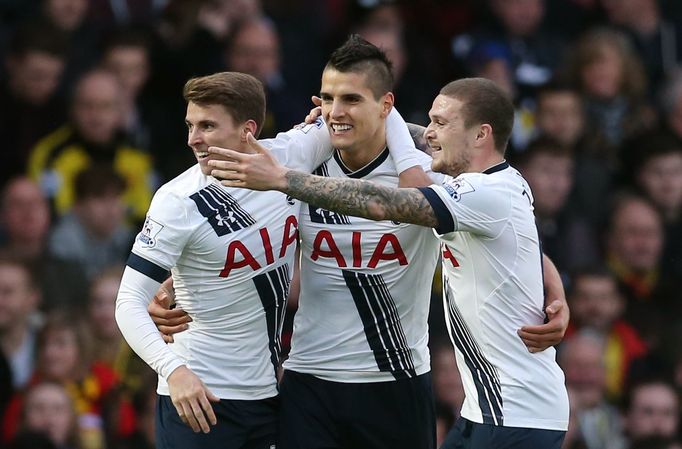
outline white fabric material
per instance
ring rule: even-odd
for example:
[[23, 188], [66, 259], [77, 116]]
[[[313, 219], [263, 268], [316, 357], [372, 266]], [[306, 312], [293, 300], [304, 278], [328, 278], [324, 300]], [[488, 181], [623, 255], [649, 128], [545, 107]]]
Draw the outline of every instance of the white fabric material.
[[[143, 230], [138, 235], [118, 294], [116, 317], [124, 336], [134, 351], [159, 374], [158, 394], [168, 395], [167, 376], [180, 365], [187, 365], [219, 398], [254, 400], [275, 396], [277, 390], [271, 343], [279, 338], [286, 295], [293, 271], [296, 243], [296, 233], [300, 203], [279, 192], [260, 192], [222, 187], [214, 178], [202, 174], [199, 166], [195, 165], [159, 189], [153, 198]], [[263, 142], [277, 157], [291, 167], [308, 172], [328, 158], [331, 150], [327, 131], [323, 126], [310, 125], [301, 129], [295, 129]], [[175, 344], [164, 344], [145, 309], [159, 285], [158, 272], [172, 270], [177, 304], [193, 318], [188, 330], [175, 335]]]
[[[556, 351], [552, 348], [531, 355], [516, 331], [524, 325], [542, 324], [544, 320], [541, 250], [533, 213], [532, 194], [526, 182], [516, 170], [503, 163], [484, 173], [467, 173], [439, 185], [429, 186], [438, 198], [429, 200], [436, 211], [440, 205], [452, 219], [453, 229], [438, 229], [445, 234], [439, 236], [443, 244], [444, 307], [449, 332], [454, 345], [459, 369], [462, 376], [466, 396], [461, 415], [474, 422], [508, 426], [558, 430], [567, 430], [569, 410], [563, 372], [555, 361]], [[440, 216], [441, 227], [448, 221]]]

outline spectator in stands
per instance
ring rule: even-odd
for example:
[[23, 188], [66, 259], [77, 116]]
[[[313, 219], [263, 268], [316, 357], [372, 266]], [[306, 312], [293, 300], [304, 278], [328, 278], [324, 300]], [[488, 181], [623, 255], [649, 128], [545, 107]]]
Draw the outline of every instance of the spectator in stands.
[[60, 33], [49, 26], [39, 26], [35, 24], [28, 24], [17, 29], [11, 39], [5, 62], [7, 76], [0, 88], [0, 134], [5, 150], [0, 153], [0, 180], [4, 181], [14, 176], [25, 173], [29, 152], [40, 138], [57, 128], [64, 121], [66, 108], [56, 92], [60, 82], [65, 63], [66, 45]]
[[621, 291], [626, 301], [625, 314], [624, 318], [636, 328], [650, 348], [655, 348], [660, 342], [663, 316], [677, 311], [680, 304], [675, 300], [680, 291], [679, 280], [662, 272], [660, 265], [664, 239], [661, 217], [653, 205], [644, 198], [630, 194], [624, 194], [615, 199], [605, 240], [606, 248], [606, 259], [609, 267], [616, 277]]
[[124, 181], [111, 167], [96, 165], [82, 171], [76, 176], [74, 184], [75, 202], [71, 211], [61, 217], [50, 238], [49, 250], [56, 258], [77, 262], [90, 280], [111, 265], [124, 263], [132, 243], [133, 233], [125, 221], [125, 205], [123, 198], [126, 188]]
[[558, 360], [565, 373], [567, 389], [571, 392], [571, 412], [575, 417], [573, 432], [573, 444], [580, 440], [587, 449], [622, 449], [622, 431], [619, 413], [616, 408], [609, 404], [606, 399], [606, 374], [603, 355], [605, 348], [604, 338], [593, 333], [581, 332], [565, 340], [562, 344], [559, 351]]
[[659, 132], [644, 135], [634, 143], [634, 153], [631, 164], [634, 168], [633, 175], [637, 186], [641, 191], [657, 208], [663, 220], [665, 237], [665, 245], [662, 258], [662, 269], [678, 276], [682, 276], [682, 141], [669, 133]]
[[280, 40], [276, 27], [270, 19], [261, 16], [235, 24], [234, 30], [227, 42], [225, 53], [225, 60], [228, 70], [250, 74], [262, 82], [265, 87], [267, 109], [261, 137], [274, 137], [276, 133], [286, 131], [303, 120], [308, 110], [308, 106], [301, 95], [291, 89], [281, 72]]
[[437, 402], [447, 407], [452, 413], [454, 417], [459, 417], [462, 405], [464, 401], [464, 391], [462, 381], [457, 366], [451, 342], [446, 338], [432, 339], [430, 346], [432, 362], [432, 371], [434, 395]]
[[606, 268], [595, 267], [579, 270], [573, 274], [570, 283], [571, 287], [568, 297], [571, 313], [571, 322], [566, 334], [567, 337], [584, 330], [595, 332], [603, 338], [605, 344], [603, 356], [606, 379], [606, 388], [608, 397], [613, 400], [621, 399], [627, 381], [627, 377], [632, 361], [645, 355], [647, 351], [646, 345], [635, 329], [628, 323], [622, 319], [625, 304], [614, 277]]
[[682, 26], [675, 18], [670, 16], [664, 17], [659, 0], [602, 0], [601, 2], [610, 23], [625, 31], [632, 41], [645, 68], [651, 86], [657, 86], [664, 81], [665, 77], [671, 73], [682, 60]]
[[571, 150], [548, 137], [541, 137], [530, 144], [526, 150], [517, 157], [516, 165], [530, 185], [534, 201], [534, 209], [543, 250], [554, 262], [560, 271], [565, 273], [577, 267], [593, 263], [598, 260], [597, 242], [595, 233], [590, 224], [569, 207], [568, 200], [573, 187], [574, 165]]
[[92, 280], [87, 311], [88, 322], [93, 340], [95, 362], [105, 365], [112, 369], [120, 380], [122, 388], [129, 398], [142, 387], [143, 376], [154, 373], [128, 346], [122, 336], [115, 320], [115, 303], [123, 270], [123, 265], [114, 265], [102, 271]]
[[680, 411], [679, 396], [673, 385], [666, 380], [653, 378], [641, 380], [636, 383], [630, 388], [624, 412], [624, 425], [629, 440], [636, 440], [644, 437], [657, 436], [671, 438], [677, 437], [679, 426]]
[[26, 394], [22, 412], [21, 427], [23, 431], [41, 432], [48, 436], [57, 449], [74, 449], [82, 447], [86, 449], [86, 446], [79, 445], [78, 436], [76, 414], [73, 402], [65, 386], [58, 383], [44, 382], [33, 385]]
[[40, 141], [34, 149], [29, 162], [29, 172], [31, 177], [40, 183], [42, 189], [51, 200], [56, 213], [62, 215], [70, 210], [75, 200], [75, 179], [80, 172], [95, 164], [107, 165], [118, 173], [126, 182], [124, 197], [131, 220], [143, 220], [155, 187], [155, 179], [151, 157], [145, 152], [130, 145], [122, 132], [122, 114], [119, 82], [114, 75], [102, 70], [94, 70], [85, 75], [77, 84], [71, 110], [72, 120]]
[[[30, 384], [32, 386], [42, 382], [53, 382], [61, 384], [67, 389], [76, 409], [79, 431], [98, 442], [92, 449], [103, 448], [106, 424], [117, 426], [115, 430], [118, 435], [129, 435], [134, 427], [134, 415], [129, 406], [121, 408], [117, 416], [108, 423], [103, 423], [102, 418], [108, 397], [118, 385], [119, 379], [111, 368], [98, 362], [92, 363], [92, 338], [85, 323], [71, 311], [62, 310], [49, 315], [38, 339], [38, 348], [37, 367]], [[4, 417], [3, 436], [5, 441], [10, 440], [19, 428], [22, 408], [26, 398], [18, 392], [10, 404]]]
[[87, 293], [87, 281], [81, 268], [74, 262], [58, 260], [48, 253], [47, 248], [48, 234], [50, 226], [50, 216], [47, 200], [37, 185], [27, 177], [18, 177], [9, 180], [2, 193], [0, 200], [0, 223], [2, 227], [2, 250], [12, 254], [30, 265], [37, 283], [42, 293], [42, 310], [49, 310], [67, 306], [83, 306]]
[[0, 349], [10, 364], [13, 385], [16, 390], [24, 388], [33, 374], [38, 327], [34, 321], [40, 299], [40, 294], [29, 267], [19, 259], [6, 256], [0, 259]]
[[613, 30], [602, 28], [595, 28], [585, 33], [574, 45], [570, 60], [564, 74], [572, 85], [583, 95], [589, 126], [588, 132], [590, 139], [597, 138], [606, 143], [605, 156], [614, 164], [617, 151], [624, 140], [653, 125], [655, 114], [646, 101], [647, 79], [641, 62], [625, 36]]
[[150, 149], [150, 134], [148, 114], [155, 112], [142, 95], [150, 73], [150, 65], [149, 44], [145, 35], [130, 29], [122, 29], [115, 33], [106, 41], [101, 60], [102, 66], [116, 75], [120, 85], [120, 93], [123, 110], [123, 127], [127, 136], [135, 146], [145, 149]]
[[464, 61], [469, 59], [471, 50], [482, 43], [496, 43], [506, 47], [511, 59], [511, 69], [518, 94], [523, 98], [533, 95], [534, 90], [549, 81], [562, 58], [563, 44], [561, 37], [549, 33], [542, 28], [545, 11], [545, 0], [490, 0], [489, 5], [496, 21], [491, 26], [482, 28], [471, 34], [460, 35], [453, 40], [452, 49], [455, 57]]
[[577, 90], [558, 81], [554, 81], [539, 89], [536, 97], [535, 126], [537, 135], [550, 137], [572, 151], [574, 163], [574, 184], [570, 202], [574, 211], [582, 216], [595, 228], [600, 228], [606, 219], [603, 204], [613, 188], [614, 171], [613, 162], [603, 157], [603, 142], [587, 135], [587, 120], [582, 96]]

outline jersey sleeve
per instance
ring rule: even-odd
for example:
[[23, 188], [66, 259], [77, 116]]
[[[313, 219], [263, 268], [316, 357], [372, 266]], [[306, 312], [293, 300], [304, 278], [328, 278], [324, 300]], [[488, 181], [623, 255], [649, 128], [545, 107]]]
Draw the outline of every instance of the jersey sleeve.
[[144, 224], [136, 238], [122, 278], [116, 304], [116, 320], [124, 337], [132, 349], [150, 366], [160, 375], [167, 378], [173, 370], [184, 363], [164, 342], [147, 311], [147, 306], [161, 283], [167, 278], [169, 270], [175, 264], [192, 234], [192, 227], [189, 221], [187, 207], [177, 195], [163, 188], [154, 196]]
[[128, 265], [154, 279], [158, 279], [160, 271], [164, 273], [161, 283], [166, 277], [166, 273], [177, 261], [192, 234], [193, 228], [189, 218], [188, 205], [180, 199], [177, 195], [162, 188], [158, 191], [154, 197], [141, 230], [137, 235], [134, 243]]
[[439, 234], [443, 235], [458, 231], [470, 232], [492, 238], [500, 234], [509, 220], [511, 211], [511, 194], [499, 186], [487, 183], [483, 174], [464, 174], [454, 179], [450, 178], [439, 185], [435, 184], [419, 189], [425, 196], [437, 216], [439, 224], [435, 231]]
[[331, 157], [333, 150], [328, 130], [323, 120], [319, 117], [314, 123], [296, 127], [286, 132], [280, 133], [274, 138], [260, 141], [263, 145], [269, 149], [277, 160], [283, 165], [291, 169], [309, 173]]

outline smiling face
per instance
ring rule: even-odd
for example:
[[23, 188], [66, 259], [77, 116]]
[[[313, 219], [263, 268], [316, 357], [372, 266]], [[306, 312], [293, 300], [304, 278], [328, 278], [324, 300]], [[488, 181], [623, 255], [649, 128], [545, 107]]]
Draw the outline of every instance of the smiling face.
[[352, 72], [342, 72], [328, 67], [323, 71], [320, 96], [322, 100], [322, 115], [327, 124], [331, 137], [332, 146], [343, 151], [344, 163], [357, 162], [360, 168], [378, 154], [385, 146], [385, 120], [393, 104], [393, 95], [389, 91], [377, 100], [367, 82], [367, 74]]
[[[246, 132], [250, 131], [255, 134], [255, 122], [249, 121], [241, 124], [236, 124], [232, 115], [223, 106], [215, 104], [203, 106], [190, 101], [188, 104], [185, 121], [188, 128], [188, 144], [196, 158], [204, 175], [210, 175], [212, 168], [208, 166], [208, 161], [216, 156], [208, 154], [208, 147], [213, 146], [241, 150], [245, 141]], [[249, 124], [253, 122], [253, 127]]]
[[434, 171], [456, 176], [466, 171], [470, 168], [474, 150], [473, 146], [478, 132], [478, 127], [472, 125], [468, 130], [465, 126], [462, 110], [463, 103], [459, 100], [442, 94], [436, 97], [429, 112], [430, 122], [425, 132], [425, 137], [432, 151], [432, 167]]

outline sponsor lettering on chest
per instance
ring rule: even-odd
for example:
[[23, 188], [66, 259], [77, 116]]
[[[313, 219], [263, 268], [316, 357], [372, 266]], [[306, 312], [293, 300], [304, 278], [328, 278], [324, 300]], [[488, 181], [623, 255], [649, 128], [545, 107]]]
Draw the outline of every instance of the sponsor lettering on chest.
[[[351, 244], [351, 251], [346, 254], [340, 250], [334, 235], [328, 230], [319, 230], [314, 239], [310, 258], [314, 261], [325, 258], [334, 259], [340, 268], [350, 267], [355, 268], [376, 268], [380, 262], [396, 261], [401, 265], [408, 265], [408, 260], [397, 236], [392, 233], [382, 234], [376, 243], [370, 242], [366, 235], [357, 231], [352, 233]], [[372, 255], [363, 258], [363, 253]], [[368, 249], [368, 245], [373, 247]]]

